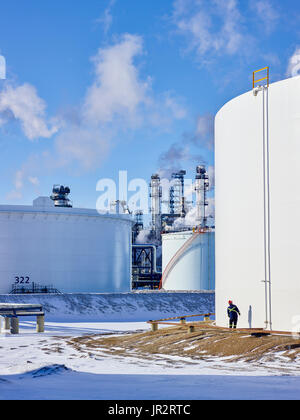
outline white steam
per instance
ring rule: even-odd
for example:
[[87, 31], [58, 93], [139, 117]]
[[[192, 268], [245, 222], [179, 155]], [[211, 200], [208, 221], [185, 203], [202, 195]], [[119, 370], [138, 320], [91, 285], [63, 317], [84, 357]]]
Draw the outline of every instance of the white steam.
[[289, 62], [287, 70], [287, 77], [294, 77], [300, 75], [300, 47], [297, 47], [294, 53], [290, 59], [289, 58]]
[[1, 93], [0, 98], [0, 113], [5, 114], [5, 116], [1, 118], [2, 125], [13, 118], [20, 121], [24, 133], [29, 140], [33, 140], [41, 137], [44, 138], [49, 138], [59, 130], [56, 124], [54, 124], [50, 127], [45, 118], [45, 114], [46, 104], [38, 95], [35, 88], [31, 85], [26, 83], [22, 85], [15, 87], [8, 85], [5, 88]]

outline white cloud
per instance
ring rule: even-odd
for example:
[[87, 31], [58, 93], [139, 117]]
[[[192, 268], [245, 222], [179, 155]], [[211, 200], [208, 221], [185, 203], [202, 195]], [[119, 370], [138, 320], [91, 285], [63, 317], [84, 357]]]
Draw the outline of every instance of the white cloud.
[[253, 2], [250, 3], [252, 8], [256, 13], [259, 19], [260, 19], [264, 26], [264, 28], [267, 33], [271, 33], [274, 29], [280, 17], [279, 13], [277, 11], [269, 0], [261, 0]]
[[103, 26], [103, 30], [105, 34], [107, 34], [111, 27], [113, 20], [112, 13], [112, 9], [115, 3], [115, 0], [110, 0], [107, 7], [104, 11], [103, 16], [96, 20], [96, 22], [101, 24]]
[[23, 172], [19, 170], [19, 171], [16, 172], [15, 177], [15, 186], [17, 190], [21, 189], [23, 186]]
[[184, 106], [179, 103], [177, 99], [173, 96], [171, 92], [167, 92], [165, 95], [165, 101], [164, 106], [171, 111], [172, 114], [174, 118], [179, 120], [185, 118], [187, 114], [187, 111]]
[[95, 167], [100, 166], [107, 156], [110, 150], [109, 136], [104, 134], [101, 130], [94, 127], [90, 128], [86, 126], [78, 127], [71, 126], [62, 131], [55, 139], [55, 155], [51, 158], [55, 165], [59, 167], [70, 166], [71, 163], [77, 162], [82, 170], [89, 170]]
[[14, 117], [20, 120], [24, 131], [29, 139], [40, 137], [50, 137], [55, 133], [53, 138], [52, 149], [48, 149], [46, 153], [31, 157], [23, 164], [19, 176], [19, 181], [10, 196], [20, 197], [20, 191], [29, 183], [33, 186], [36, 176], [45, 172], [62, 168], [74, 169], [86, 172], [99, 167], [112, 149], [125, 134], [137, 129], [153, 127], [160, 129], [169, 128], [174, 120], [181, 119], [186, 116], [186, 110], [173, 92], [162, 92], [154, 95], [151, 86], [150, 77], [142, 78], [136, 61], [138, 57], [144, 54], [143, 38], [136, 35], [125, 34], [117, 42], [99, 49], [92, 61], [94, 68], [94, 80], [92, 84], [87, 90], [81, 105], [72, 108], [71, 112], [61, 112], [56, 119], [57, 124], [49, 129], [45, 119], [45, 103], [38, 97], [35, 89], [27, 84], [14, 89], [8, 86], [0, 104], [0, 111], [10, 111]]
[[182, 120], [188, 116], [188, 111], [185, 106], [183, 99], [178, 97], [172, 91], [167, 91], [162, 94], [158, 95], [154, 98], [149, 98], [149, 102], [143, 116], [144, 122], [150, 124], [150, 126], [156, 127], [165, 131], [169, 132], [170, 128], [175, 120]]
[[297, 47], [293, 55], [290, 57], [286, 74], [288, 78], [289, 77], [294, 77], [300, 75], [300, 47]]
[[16, 171], [14, 178], [14, 189], [7, 194], [6, 198], [9, 200], [17, 200], [22, 199], [23, 195], [22, 191], [25, 183], [27, 180], [33, 187], [38, 187], [39, 183], [39, 181], [37, 177], [29, 175], [29, 176], [26, 175], [28, 170], [24, 165], [21, 169]]
[[195, 134], [193, 138], [194, 143], [199, 146], [204, 147], [211, 150], [214, 148], [214, 125], [215, 119], [214, 115], [210, 114], [204, 114], [197, 117]]
[[[108, 155], [112, 145], [112, 133], [116, 134], [121, 129], [129, 126], [123, 122], [129, 120], [136, 122], [139, 106], [147, 102], [147, 84], [140, 81], [138, 71], [133, 62], [135, 56], [142, 53], [142, 38], [131, 35], [124, 35], [119, 43], [100, 49], [93, 61], [95, 68], [95, 80], [92, 86], [88, 89], [83, 105], [72, 110], [72, 115], [61, 113], [57, 120], [59, 124], [59, 132], [56, 126], [48, 128], [45, 119], [45, 102], [39, 98], [34, 87], [27, 84], [14, 88], [8, 85], [0, 97], [0, 110], [5, 119], [4, 110], [20, 121], [25, 134], [31, 140], [38, 137], [50, 137], [55, 133], [53, 148], [42, 155], [30, 157], [15, 174], [14, 189], [8, 194], [8, 198], [13, 199], [22, 198], [21, 192], [28, 183], [35, 185], [39, 179], [31, 172], [41, 173], [41, 168], [52, 170], [60, 168], [68, 168], [76, 166], [79, 170], [88, 171], [99, 166]], [[117, 122], [122, 117], [122, 123]]]
[[137, 68], [134, 63], [134, 58], [143, 53], [143, 43], [141, 37], [134, 35], [127, 34], [122, 37], [120, 42], [112, 46], [105, 48], [101, 48], [93, 59], [95, 70], [95, 82], [89, 89], [85, 98], [84, 111], [85, 117], [95, 124], [112, 122], [117, 117], [122, 117], [128, 119], [132, 122], [136, 121], [138, 114], [138, 109], [140, 105], [148, 103], [147, 92], [149, 88], [149, 82], [140, 80], [139, 73]]
[[37, 186], [39, 185], [39, 180], [38, 178], [33, 176], [29, 176], [28, 179], [28, 180], [32, 185]]
[[6, 113], [6, 117], [2, 118], [2, 124], [6, 123], [8, 115], [20, 121], [23, 130], [28, 139], [33, 140], [40, 137], [46, 138], [50, 138], [53, 134], [57, 132], [58, 128], [54, 124], [50, 129], [45, 119], [45, 111], [46, 105], [44, 101], [38, 96], [35, 88], [27, 83], [20, 86], [14, 87], [10, 85], [6, 85], [6, 86], [0, 95], [0, 113]]
[[172, 19], [179, 33], [187, 37], [189, 44], [188, 49], [196, 52], [198, 58], [208, 59], [208, 56], [215, 54], [226, 54], [231, 55], [239, 51], [245, 38], [241, 24], [241, 15], [238, 8], [236, 0], [230, 0], [226, 1], [220, 0], [212, 0], [209, 2], [202, 0], [176, 0], [173, 5], [173, 12]]
[[76, 162], [80, 168], [86, 171], [99, 166], [108, 155], [113, 145], [113, 137], [118, 135], [119, 131], [123, 131], [137, 126], [143, 119], [142, 109], [144, 105], [151, 103], [150, 94], [148, 83], [141, 80], [138, 69], [133, 60], [144, 52], [142, 38], [138, 36], [126, 34], [118, 42], [98, 50], [97, 55], [93, 59], [95, 79], [92, 85], [87, 90], [83, 104], [76, 112], [76, 118], [65, 121], [62, 129], [55, 139], [55, 144], [56, 164], [60, 166], [66, 166]]
[[13, 201], [17, 200], [21, 200], [23, 197], [23, 195], [21, 191], [15, 190], [13, 190], [9, 192], [6, 196], [6, 200]]
[[0, 55], [0, 80], [2, 80], [6, 79], [6, 60], [4, 56]]

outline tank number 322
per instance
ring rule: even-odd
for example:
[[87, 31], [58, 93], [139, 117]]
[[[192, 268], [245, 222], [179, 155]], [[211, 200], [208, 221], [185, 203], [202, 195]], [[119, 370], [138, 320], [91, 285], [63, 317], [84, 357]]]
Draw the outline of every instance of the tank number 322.
[[15, 278], [15, 284], [28, 284], [30, 281], [30, 277], [26, 276], [26, 277], [19, 276], [21, 277], [17, 276]]

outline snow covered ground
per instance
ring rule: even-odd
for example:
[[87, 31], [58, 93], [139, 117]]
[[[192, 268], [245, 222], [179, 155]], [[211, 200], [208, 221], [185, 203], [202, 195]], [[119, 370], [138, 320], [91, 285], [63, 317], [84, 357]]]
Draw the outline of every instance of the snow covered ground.
[[[88, 318], [92, 316], [89, 310], [85, 313], [80, 304], [81, 322], [76, 315], [76, 309], [73, 305], [71, 314], [62, 303], [48, 303], [53, 312], [46, 317], [46, 330], [44, 334], [35, 334], [35, 322], [24, 318], [20, 324], [20, 333], [17, 337], [4, 332], [0, 336], [0, 399], [56, 399], [129, 400], [172, 400], [235, 399], [284, 399], [288, 400], [300, 398], [300, 370], [283, 370], [267, 364], [253, 365], [242, 362], [232, 364], [220, 359], [213, 358], [207, 361], [194, 361], [187, 358], [162, 355], [151, 359], [138, 359], [134, 357], [113, 356], [99, 347], [93, 351], [75, 347], [69, 343], [70, 338], [86, 335], [101, 334], [109, 335], [148, 330], [149, 326], [145, 321], [156, 317], [149, 317], [149, 313], [158, 313], [162, 316], [184, 309], [180, 314], [193, 312], [195, 302], [199, 302], [202, 309], [205, 301], [210, 306], [212, 298], [198, 294], [197, 298], [180, 294], [181, 304], [176, 297], [161, 294], [165, 298], [158, 298], [161, 311], [156, 312], [158, 303], [153, 302], [141, 305], [141, 298], [138, 298], [139, 307], [135, 306], [136, 320], [134, 322], [133, 307], [130, 315], [126, 309], [127, 305], [123, 305], [119, 311], [119, 319], [115, 322], [116, 314], [113, 310], [110, 320], [107, 308], [105, 320], [97, 321]], [[151, 294], [141, 294], [146, 302]], [[76, 319], [71, 322], [72, 313]], [[0, 296], [0, 302], [5, 300]]]
[[133, 293], [91, 294], [72, 294], [50, 295], [0, 295], [0, 303], [19, 303], [42, 304], [46, 314], [47, 320], [56, 321], [56, 320], [75, 321], [79, 322], [83, 320], [96, 321], [142, 321], [164, 317], [169, 317], [187, 313], [194, 314], [209, 312], [214, 312], [214, 293], [210, 292], [196, 292], [192, 293], [172, 292], [168, 293], [162, 292], [137, 292]]

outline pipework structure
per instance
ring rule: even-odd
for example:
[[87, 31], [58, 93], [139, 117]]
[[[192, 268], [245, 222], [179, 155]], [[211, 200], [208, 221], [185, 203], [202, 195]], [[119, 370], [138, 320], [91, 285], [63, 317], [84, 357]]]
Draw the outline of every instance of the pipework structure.
[[199, 165], [196, 169], [195, 187], [196, 197], [196, 206], [197, 212], [196, 221], [196, 225], [203, 228], [207, 227], [207, 221], [206, 208], [208, 205], [207, 197], [207, 193], [209, 188], [209, 177], [207, 172], [205, 166]]
[[186, 171], [182, 170], [172, 174], [172, 185], [170, 188], [170, 202], [169, 206], [170, 210], [170, 214], [178, 214], [181, 216], [180, 217], [184, 218], [186, 214], [185, 207], [185, 200], [184, 189], [185, 183], [184, 178], [186, 174]]
[[133, 276], [132, 287], [134, 289], [144, 288], [146, 287], [152, 289], [158, 289], [162, 273], [158, 270], [157, 265], [157, 249], [155, 245], [151, 244], [132, 244], [132, 278]]
[[[152, 175], [150, 185], [151, 209], [152, 221], [151, 226], [152, 236], [157, 240], [161, 242], [161, 231], [179, 230], [178, 225], [182, 226], [180, 230], [184, 230], [185, 223], [178, 223], [174, 230], [174, 222], [179, 219], [184, 220], [191, 209], [190, 204], [186, 199], [185, 194], [185, 179], [186, 171], [181, 170], [177, 172], [173, 172], [168, 192], [168, 200], [162, 200], [162, 190], [160, 177], [156, 174]], [[197, 165], [196, 172], [195, 183], [193, 189], [196, 194], [196, 217], [189, 228], [195, 227], [206, 228], [208, 225], [208, 219], [207, 208], [208, 204], [207, 195], [209, 188], [209, 178], [208, 173], [204, 165]], [[167, 204], [167, 211], [162, 213], [162, 204]]]
[[155, 238], [156, 239], [160, 239], [161, 227], [161, 206], [162, 192], [160, 176], [158, 174], [154, 174], [151, 178], [150, 189], [151, 205], [152, 225], [151, 229], [154, 234]]
[[137, 210], [134, 215], [134, 224], [132, 230], [132, 240], [133, 244], [136, 242], [137, 238], [140, 233], [144, 228], [143, 217], [143, 211], [141, 210]]
[[[209, 187], [209, 177], [205, 167], [200, 165], [196, 169], [196, 177], [195, 184], [191, 183], [190, 193], [196, 192], [196, 205], [193, 209], [189, 205], [193, 201], [187, 201], [185, 195], [185, 179], [186, 171], [182, 170], [172, 173], [171, 180], [168, 179], [166, 190], [163, 191], [164, 180], [157, 174], [152, 175], [150, 186], [151, 208], [151, 220], [150, 233], [146, 239], [152, 243], [138, 244], [133, 239], [132, 256], [133, 288], [157, 288], [160, 284], [170, 290], [214, 290], [214, 230], [208, 228], [208, 218], [206, 209], [208, 205], [207, 194]], [[157, 269], [156, 265], [160, 266], [161, 262], [163, 271]], [[162, 205], [167, 206], [166, 210], [162, 213]], [[156, 256], [156, 249], [163, 251]], [[186, 272], [190, 280], [187, 284]], [[168, 267], [168, 273], [166, 276], [166, 267]], [[135, 227], [139, 226], [138, 219]]]

